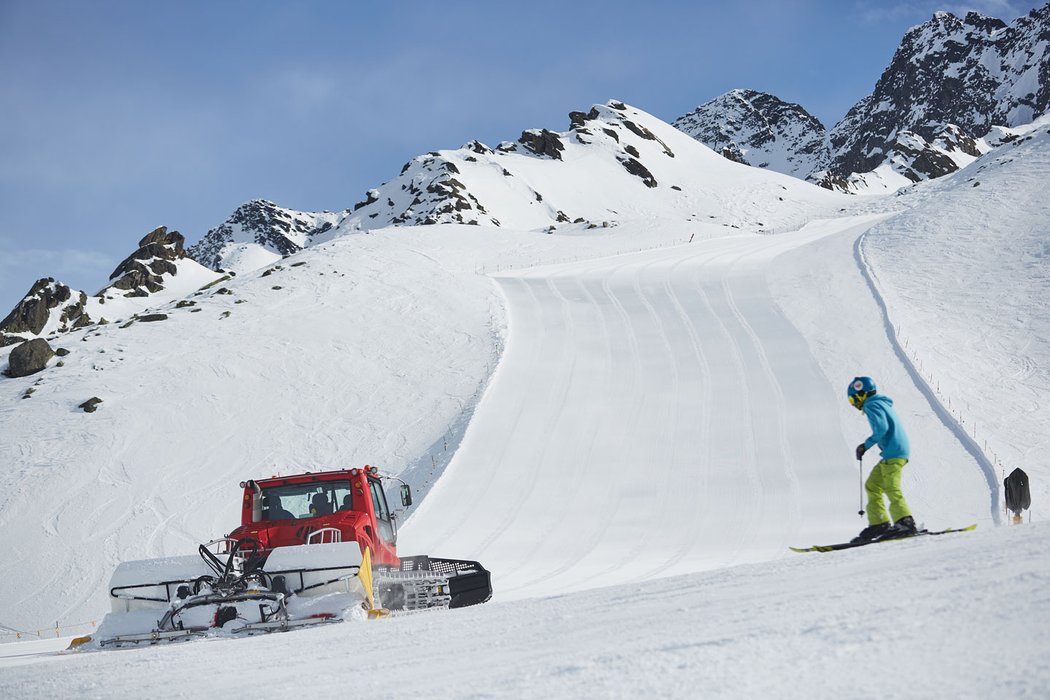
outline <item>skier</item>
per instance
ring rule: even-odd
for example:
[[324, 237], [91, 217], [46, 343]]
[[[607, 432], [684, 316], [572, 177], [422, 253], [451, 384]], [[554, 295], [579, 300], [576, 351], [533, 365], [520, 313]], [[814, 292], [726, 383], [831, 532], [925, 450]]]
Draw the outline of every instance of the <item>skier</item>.
[[[856, 448], [856, 457], [860, 462], [865, 452], [877, 444], [881, 453], [881, 459], [873, 468], [865, 484], [868, 499], [867, 506], [868, 525], [852, 542], [868, 541], [884, 537], [899, 537], [915, 534], [917, 528], [901, 489], [901, 473], [909, 458], [909, 441], [890, 398], [876, 393], [875, 383], [869, 376], [854, 377], [847, 390], [848, 401], [857, 409], [863, 411], [872, 429], [872, 435]], [[885, 495], [889, 500], [889, 511], [888, 515], [883, 499]]]

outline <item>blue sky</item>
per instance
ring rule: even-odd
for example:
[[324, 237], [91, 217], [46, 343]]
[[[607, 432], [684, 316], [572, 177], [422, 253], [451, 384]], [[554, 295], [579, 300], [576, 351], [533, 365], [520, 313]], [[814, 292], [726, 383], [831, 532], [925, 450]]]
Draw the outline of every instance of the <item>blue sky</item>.
[[907, 29], [942, 9], [960, 13], [972, 9], [1009, 21], [1044, 2], [1033, 0], [928, 1], [910, 0], [754, 0], [747, 2], [456, 2], [79, 2], [0, 0], [0, 316], [5, 315], [38, 277], [52, 276], [92, 294], [145, 233], [162, 224], [181, 231], [192, 244], [249, 198], [264, 198], [300, 210], [342, 209], [360, 200], [365, 190], [393, 177], [408, 159], [429, 150], [458, 147], [473, 137], [490, 144], [517, 137], [525, 128], [567, 129], [569, 112], [616, 97], [669, 121], [733, 87], [758, 89], [801, 104], [830, 127], [873, 87]]

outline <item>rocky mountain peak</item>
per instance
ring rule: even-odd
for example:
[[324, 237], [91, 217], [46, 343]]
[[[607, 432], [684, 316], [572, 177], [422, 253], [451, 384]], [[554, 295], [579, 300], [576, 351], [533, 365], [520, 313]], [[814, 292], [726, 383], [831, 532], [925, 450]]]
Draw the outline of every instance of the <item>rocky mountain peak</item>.
[[11, 345], [40, 335], [52, 325], [57, 332], [63, 332], [88, 325], [92, 322], [85, 309], [87, 302], [87, 295], [49, 277], [36, 281], [25, 296], [0, 323], [0, 346]]
[[[788, 173], [836, 190], [855, 191], [866, 189], [893, 189], [909, 182], [942, 176], [967, 164], [990, 146], [981, 140], [994, 127], [1009, 127], [1027, 124], [1050, 108], [1050, 7], [1050, 3], [1010, 23], [971, 11], [961, 18], [943, 10], [907, 32], [871, 94], [858, 101], [829, 133], [800, 107], [772, 96], [739, 89], [718, 97], [675, 121], [674, 125], [732, 160]], [[794, 132], [784, 135], [782, 124], [790, 124]]]
[[109, 290], [122, 290], [125, 296], [135, 296], [142, 297], [163, 290], [166, 276], [175, 276], [178, 271], [175, 261], [185, 258], [184, 237], [177, 231], [168, 232], [167, 227], [161, 226], [151, 232], [140, 240], [138, 249], [122, 261], [109, 277], [111, 283], [99, 293], [99, 297]]
[[892, 60], [876, 84], [873, 93], [856, 104], [830, 133], [833, 152], [832, 171], [838, 175], [872, 171], [886, 159], [888, 150], [901, 130], [915, 130], [929, 124], [955, 124], [973, 139], [984, 136], [993, 125], [1014, 126], [1028, 122], [1046, 111], [1050, 98], [1050, 67], [1047, 55], [1050, 38], [1049, 5], [1010, 24], [972, 12], [961, 19], [948, 12], [937, 12], [930, 21], [908, 30]]
[[328, 212], [314, 213], [297, 211], [281, 207], [270, 200], [256, 199], [242, 204], [220, 225], [208, 231], [202, 239], [188, 249], [189, 256], [206, 267], [217, 270], [225, 264], [236, 271], [236, 267], [257, 267], [256, 261], [241, 261], [241, 254], [247, 245], [248, 249], [266, 251], [270, 259], [278, 259], [301, 250], [314, 238], [328, 231], [341, 219], [341, 215]]
[[731, 160], [804, 178], [813, 172], [829, 167], [830, 153], [825, 127], [820, 121], [798, 104], [786, 102], [770, 94], [751, 90], [735, 89], [708, 102], [674, 121], [672, 125]]

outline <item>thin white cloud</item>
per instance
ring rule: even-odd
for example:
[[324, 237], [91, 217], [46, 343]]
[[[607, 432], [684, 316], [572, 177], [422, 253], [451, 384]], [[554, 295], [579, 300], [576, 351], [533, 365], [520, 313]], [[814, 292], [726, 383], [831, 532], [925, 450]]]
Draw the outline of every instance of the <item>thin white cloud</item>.
[[90, 294], [102, 287], [117, 263], [112, 257], [95, 251], [69, 248], [48, 249], [42, 248], [18, 249], [8, 238], [0, 237], [0, 313], [1, 317], [20, 300], [37, 278], [52, 277], [75, 288], [80, 288]]
[[943, 11], [962, 17], [971, 11], [990, 17], [998, 18], [1009, 22], [1028, 12], [1033, 4], [1016, 0], [972, 0], [941, 2], [928, 0], [896, 2], [883, 2], [879, 0], [863, 0], [857, 3], [857, 8], [863, 21], [870, 23], [882, 23], [906, 21], [924, 22], [930, 18], [934, 12]]

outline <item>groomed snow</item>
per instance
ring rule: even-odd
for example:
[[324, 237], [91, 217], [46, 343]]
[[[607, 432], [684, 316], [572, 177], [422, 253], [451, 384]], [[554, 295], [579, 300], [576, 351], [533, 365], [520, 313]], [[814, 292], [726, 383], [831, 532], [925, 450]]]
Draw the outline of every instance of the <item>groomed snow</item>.
[[[855, 267], [830, 298], [797, 284], [789, 314], [777, 306], [769, 280], [783, 281], [849, 260], [849, 245], [881, 216], [816, 222], [796, 233], [767, 236], [735, 236], [637, 254], [510, 273], [497, 278], [508, 304], [510, 339], [502, 361], [457, 454], [431, 494], [404, 529], [400, 545], [404, 551], [444, 551], [481, 560], [492, 570], [498, 599], [546, 595], [781, 557], [791, 543], [838, 539], [857, 527], [858, 474], [851, 447], [868, 436], [868, 423], [843, 400], [846, 385], [855, 373], [885, 368], [879, 379], [894, 398], [918, 443], [914, 464], [905, 472], [917, 515], [935, 528], [979, 521], [992, 524], [987, 485], [980, 469], [936, 418], [897, 363], [865, 282]], [[853, 330], [848, 348], [854, 365], [826, 375], [806, 341], [822, 327], [790, 311], [839, 304], [871, 316], [870, 327]], [[815, 249], [803, 264], [781, 263], [780, 256], [800, 248]]]

